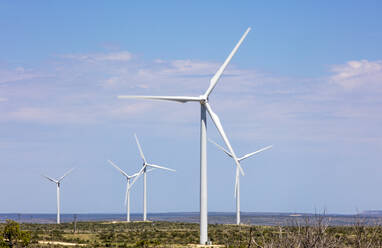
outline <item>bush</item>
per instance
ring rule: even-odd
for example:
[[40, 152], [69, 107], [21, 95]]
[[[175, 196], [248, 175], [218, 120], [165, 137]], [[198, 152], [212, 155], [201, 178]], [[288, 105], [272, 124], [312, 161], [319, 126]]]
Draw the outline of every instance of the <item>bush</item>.
[[1, 234], [0, 247], [25, 247], [29, 245], [30, 243], [31, 238], [31, 234], [28, 232], [20, 230], [20, 224], [12, 220], [6, 220], [6, 224]]

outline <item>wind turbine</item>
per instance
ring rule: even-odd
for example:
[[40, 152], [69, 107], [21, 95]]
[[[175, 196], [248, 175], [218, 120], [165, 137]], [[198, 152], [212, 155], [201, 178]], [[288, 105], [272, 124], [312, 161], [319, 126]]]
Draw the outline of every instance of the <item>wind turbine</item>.
[[188, 96], [118, 96], [118, 98], [134, 98], [158, 100], [165, 100], [183, 103], [188, 102], [199, 102], [201, 106], [200, 137], [200, 244], [204, 245], [208, 240], [208, 220], [207, 197], [207, 141], [206, 137], [207, 133], [206, 112], [208, 112], [213, 122], [218, 130], [234, 159], [237, 166], [242, 174], [243, 176], [244, 173], [233, 150], [221, 124], [219, 117], [214, 113], [209, 103], [209, 95], [210, 95], [228, 64], [251, 29], [248, 28], [222, 65], [210, 80], [210, 85], [204, 94], [196, 97]]
[[[236, 207], [236, 224], [239, 225], [240, 225], [240, 177], [238, 168], [237, 166], [236, 171], [235, 187]], [[238, 159], [239, 163], [243, 160], [252, 156], [256, 154], [269, 149], [272, 148], [272, 145], [265, 147], [254, 152], [250, 153], [247, 154], [239, 158]], [[233, 155], [228, 151], [218, 144], [210, 139], [209, 138], [210, 143], [214, 144], [215, 145], [221, 150], [226, 153], [226, 154], [232, 158], [233, 158]]]
[[110, 160], [107, 161], [120, 172], [126, 179], [127, 180], [125, 198], [125, 204], [127, 208], [126, 211], [126, 221], [129, 222], [130, 222], [130, 190], [129, 192], [130, 184], [130, 179], [134, 178], [134, 177], [138, 176], [138, 173], [136, 173], [130, 176], [121, 169], [114, 163]]
[[[141, 157], [143, 161], [143, 165], [140, 171], [139, 171], [128, 189], [129, 192], [130, 190], [130, 189], [139, 177], [143, 174], [144, 176], [144, 189], [143, 194], [144, 192], [143, 201], [143, 221], [147, 221], [147, 189], [146, 184], [147, 178], [146, 173], [156, 168], [175, 172], [175, 170], [165, 167], [153, 164], [148, 164], [144, 156], [143, 152], [136, 134], [134, 134], [135, 138], [140, 154]], [[151, 166], [151, 169], [147, 168]]]
[[57, 179], [53, 179], [47, 176], [44, 175], [42, 176], [46, 178], [57, 185], [57, 224], [60, 224], [60, 186], [61, 182], [64, 178], [65, 177], [75, 169], [73, 168], [68, 171], [61, 177]]

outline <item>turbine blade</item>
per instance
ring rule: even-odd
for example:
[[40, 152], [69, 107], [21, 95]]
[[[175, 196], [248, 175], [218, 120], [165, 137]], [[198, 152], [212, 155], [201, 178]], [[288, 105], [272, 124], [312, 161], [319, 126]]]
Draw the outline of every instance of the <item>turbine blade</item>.
[[216, 85], [222, 74], [234, 55], [237, 51], [241, 44], [242, 43], [249, 32], [251, 28], [248, 28], [239, 41], [229, 55], [225, 61], [218, 70], [215, 74], [211, 79], [210, 81], [210, 85], [204, 95], [206, 99], [207, 98], [213, 90]]
[[148, 166], [160, 169], [162, 169], [170, 171], [175, 172], [175, 171], [176, 170], [165, 167], [153, 164], [147, 164]]
[[135, 177], [139, 175], [139, 172], [136, 173], [128, 177], [130, 179]]
[[212, 110], [208, 102], [204, 104], [205, 105], [210, 116], [218, 131], [222, 137], [232, 156], [236, 164], [239, 168], [242, 175], [244, 175], [244, 172], [241, 167], [236, 155], [233, 150], [227, 137], [225, 133], [219, 118]]
[[199, 97], [179, 96], [139, 96], [133, 95], [129, 96], [125, 95], [121, 95], [117, 97], [120, 99], [132, 98], [137, 99], [146, 99], [157, 100], [161, 100], [174, 101], [184, 103], [190, 101], [198, 101], [198, 102], [202, 99]]
[[145, 158], [141, 147], [138, 139], [136, 134], [134, 134], [137, 145], [140, 153], [141, 158], [143, 159], [144, 163], [146, 163], [146, 159]]
[[42, 175], [42, 176], [51, 181], [55, 183], [58, 183], [58, 181], [49, 177], [45, 175]]
[[145, 167], [142, 167], [142, 168], [139, 172], [138, 174], [131, 183], [128, 189], [128, 191], [130, 191], [132, 187], [139, 177], [143, 174], [144, 170]]
[[149, 168], [151, 169], [147, 169], [146, 172], [150, 172], [156, 169], [154, 168]]
[[121, 169], [114, 163], [110, 160], [107, 161], [114, 167], [123, 175], [128, 178], [130, 177], [126, 174], [128, 173], [126, 173]]
[[272, 148], [272, 145], [265, 147], [254, 152], [247, 154], [242, 157], [238, 159], [240, 161], [250, 157], [256, 154], [269, 149]]
[[75, 169], [73, 168], [71, 169], [64, 174], [58, 181], [59, 182], [65, 178], [63, 177], [65, 177], [69, 174]]
[[221, 146], [217, 144], [217, 143], [210, 139], [208, 139], [208, 141], [216, 146], [221, 150], [226, 153], [226, 154], [232, 158], [232, 154], [230, 153], [225, 149]]

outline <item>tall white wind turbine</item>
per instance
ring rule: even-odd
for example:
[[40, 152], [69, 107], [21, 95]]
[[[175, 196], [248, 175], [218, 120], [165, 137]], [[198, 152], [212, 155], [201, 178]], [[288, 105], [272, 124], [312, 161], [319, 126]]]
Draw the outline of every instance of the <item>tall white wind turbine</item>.
[[136, 173], [130, 176], [131, 175], [129, 175], [121, 169], [114, 163], [110, 160], [107, 161], [114, 167], [125, 177], [127, 181], [126, 188], [125, 196], [126, 214], [126, 221], [129, 222], [130, 222], [130, 192], [129, 187], [130, 189], [130, 180], [135, 177], [138, 176], [138, 173]]
[[[236, 172], [235, 187], [236, 207], [236, 224], [239, 225], [240, 225], [240, 177], [238, 167], [236, 167]], [[238, 159], [239, 163], [243, 160], [252, 156], [256, 154], [269, 149], [272, 148], [272, 145], [265, 147], [254, 152], [250, 153], [247, 154], [239, 158]], [[233, 158], [233, 155], [228, 151], [221, 146], [219, 145], [215, 142], [209, 139], [209, 141], [215, 145], [221, 150], [226, 153], [229, 157]]]
[[213, 111], [209, 103], [209, 96], [213, 90], [228, 64], [251, 29], [248, 28], [222, 65], [210, 80], [210, 85], [204, 94], [196, 97], [188, 96], [118, 96], [118, 98], [134, 98], [158, 100], [165, 100], [183, 103], [188, 102], [199, 102], [201, 106], [200, 148], [200, 244], [205, 244], [208, 240], [208, 219], [207, 196], [207, 141], [206, 137], [207, 133], [206, 112], [208, 112], [212, 120], [219, 132], [233, 157], [240, 171], [244, 176], [244, 173], [233, 150], [221, 124], [219, 117]]
[[43, 175], [43, 177], [47, 178], [47, 179], [56, 184], [57, 188], [57, 224], [60, 224], [60, 186], [61, 182], [64, 178], [65, 177], [75, 169], [73, 168], [68, 171], [61, 177], [57, 179], [53, 179], [50, 177]]
[[[136, 134], [135, 133], [135, 138], [140, 154], [141, 157], [143, 161], [143, 165], [140, 171], [139, 171], [129, 187], [128, 190], [129, 191], [138, 178], [143, 174], [144, 178], [144, 187], [143, 194], [144, 192], [143, 199], [143, 221], [147, 221], [147, 188], [146, 184], [147, 178], [146, 173], [153, 169], [161, 169], [175, 172], [175, 170], [165, 167], [153, 164], [147, 163], [147, 162], [144, 156], [143, 152]], [[152, 167], [151, 168], [151, 169], [148, 168]]]

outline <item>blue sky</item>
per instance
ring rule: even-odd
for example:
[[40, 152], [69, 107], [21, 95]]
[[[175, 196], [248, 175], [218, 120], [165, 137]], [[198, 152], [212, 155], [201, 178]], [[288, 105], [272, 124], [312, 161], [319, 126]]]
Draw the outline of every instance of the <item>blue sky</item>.
[[[1, 1], [0, 6], [0, 197], [0, 212], [55, 212], [55, 186], [41, 177], [42, 173], [56, 178], [72, 167], [78, 168], [62, 183], [62, 211], [67, 213], [104, 212], [123, 212], [124, 180], [105, 160], [110, 159], [131, 174], [142, 166], [132, 134], [137, 133], [148, 161], [176, 169], [176, 173], [153, 171], [148, 180], [148, 212], [199, 211], [199, 105], [191, 103], [184, 104], [116, 99], [119, 94], [200, 95], [207, 89], [209, 80], [248, 26], [252, 29], [210, 97], [211, 105], [220, 118], [236, 153], [241, 155], [273, 143], [273, 148], [241, 163], [247, 175], [241, 178], [242, 211], [283, 211], [312, 212], [325, 209], [332, 213], [347, 213], [382, 208], [382, 199], [378, 197], [382, 170], [381, 164], [382, 138], [381, 131], [382, 85], [382, 22], [380, 1], [244, 1], [240, 2], [202, 1], [183, 2], [167, 1], [146, 2], [136, 1], [71, 1], [61, 2], [35, 1]], [[210, 144], [208, 148], [209, 211], [234, 211], [234, 166], [231, 160]], [[132, 193], [132, 212], [142, 212], [142, 181], [138, 181]], [[222, 144], [213, 124], [209, 121], [208, 136]]]

